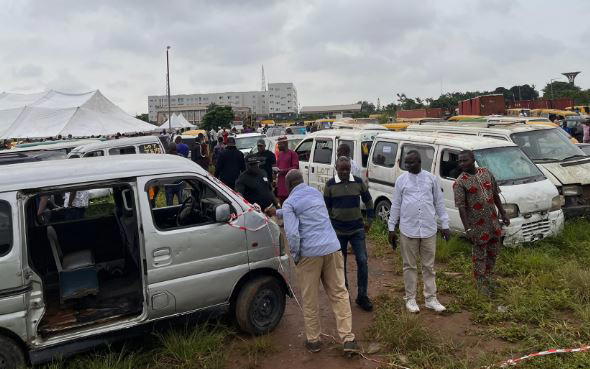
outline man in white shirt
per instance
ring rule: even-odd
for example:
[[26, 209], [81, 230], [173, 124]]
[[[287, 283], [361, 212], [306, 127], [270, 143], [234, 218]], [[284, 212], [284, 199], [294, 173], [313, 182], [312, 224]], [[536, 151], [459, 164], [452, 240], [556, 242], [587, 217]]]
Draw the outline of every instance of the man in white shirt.
[[403, 174], [396, 180], [388, 225], [390, 242], [394, 245], [397, 239], [395, 231], [397, 223], [399, 223], [404, 282], [406, 307], [409, 312], [414, 313], [420, 312], [416, 300], [417, 272], [416, 262], [419, 254], [421, 259], [424, 288], [425, 306], [437, 312], [447, 310], [444, 306], [439, 303], [436, 297], [436, 287], [434, 266], [436, 246], [437, 216], [441, 223], [444, 240], [450, 239], [449, 218], [445, 208], [443, 195], [440, 186], [436, 177], [427, 171], [421, 169], [421, 157], [417, 151], [413, 150], [408, 152], [404, 160], [405, 167], [409, 171]]

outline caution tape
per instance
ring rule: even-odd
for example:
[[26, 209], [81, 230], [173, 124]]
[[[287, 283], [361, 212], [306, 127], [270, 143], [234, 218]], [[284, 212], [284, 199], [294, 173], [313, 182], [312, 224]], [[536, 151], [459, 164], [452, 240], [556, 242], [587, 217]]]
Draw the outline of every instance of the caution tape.
[[555, 354], [584, 352], [590, 350], [590, 345], [586, 345], [578, 348], [556, 349], [552, 349], [529, 354], [518, 358], [510, 359], [500, 363], [485, 367], [483, 369], [490, 369], [494, 367], [505, 368], [509, 366], [514, 366], [523, 361], [528, 359]]
[[250, 212], [257, 211], [261, 211], [260, 207], [256, 204], [252, 205], [248, 204], [251, 207], [247, 210], [237, 215], [233, 214], [230, 215], [230, 219], [228, 224], [233, 227], [245, 231], [255, 232], [262, 229], [267, 226], [269, 222], [269, 218], [265, 215], [263, 224], [256, 228], [250, 228], [242, 226], [235, 224], [239, 218]]

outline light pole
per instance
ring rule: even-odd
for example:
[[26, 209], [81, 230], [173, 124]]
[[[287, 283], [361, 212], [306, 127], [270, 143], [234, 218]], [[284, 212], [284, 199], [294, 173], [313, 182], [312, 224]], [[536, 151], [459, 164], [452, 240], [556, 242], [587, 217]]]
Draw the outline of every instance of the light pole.
[[170, 46], [167, 46], [166, 51], [167, 72], [167, 92], [168, 112], [169, 129], [170, 133], [172, 131], [171, 126], [171, 115], [170, 94], [170, 86], [169, 65], [169, 52]]
[[561, 78], [552, 78], [554, 79], [550, 79], [550, 86], [551, 96], [551, 100], [555, 99], [554, 98], [553, 89], [553, 81], [557, 81]]

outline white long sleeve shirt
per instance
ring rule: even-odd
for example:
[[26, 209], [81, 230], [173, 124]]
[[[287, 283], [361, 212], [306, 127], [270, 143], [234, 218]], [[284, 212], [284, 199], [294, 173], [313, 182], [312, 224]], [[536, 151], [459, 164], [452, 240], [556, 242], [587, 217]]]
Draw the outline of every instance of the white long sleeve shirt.
[[407, 237], [412, 238], [427, 238], [436, 234], [437, 230], [437, 215], [443, 229], [449, 229], [449, 218], [445, 208], [444, 199], [439, 183], [436, 177], [427, 171], [422, 170], [417, 174], [413, 174], [409, 172], [404, 173], [396, 179], [394, 190], [393, 197], [388, 224], [389, 231], [394, 231], [396, 226], [399, 222], [400, 231]]

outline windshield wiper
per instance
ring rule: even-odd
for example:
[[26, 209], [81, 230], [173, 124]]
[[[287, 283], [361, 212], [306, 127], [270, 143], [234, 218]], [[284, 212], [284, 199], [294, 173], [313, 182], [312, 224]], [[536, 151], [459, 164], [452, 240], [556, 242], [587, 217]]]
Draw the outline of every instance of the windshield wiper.
[[551, 158], [536, 158], [532, 160], [535, 162], [555, 162], [559, 160], [552, 158]]
[[588, 156], [579, 154], [574, 154], [576, 155], [573, 155], [563, 158], [562, 161], [578, 158], [588, 158]]

